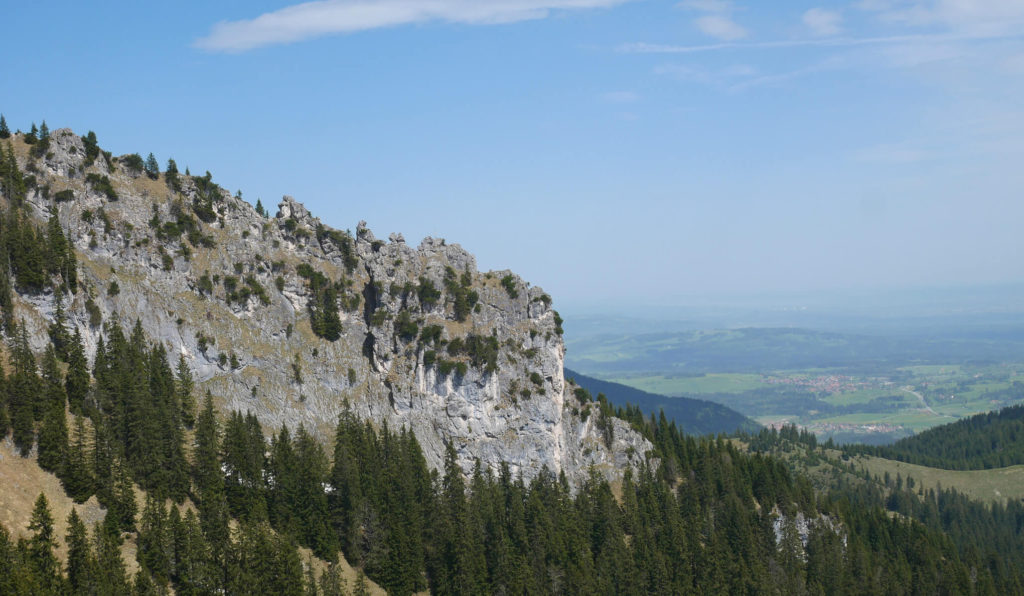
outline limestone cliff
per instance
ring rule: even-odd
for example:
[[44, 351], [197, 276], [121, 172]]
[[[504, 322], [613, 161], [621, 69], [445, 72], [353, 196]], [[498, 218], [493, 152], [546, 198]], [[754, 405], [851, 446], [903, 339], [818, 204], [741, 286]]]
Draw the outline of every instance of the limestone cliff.
[[[359, 416], [396, 428], [404, 425], [415, 432], [431, 465], [441, 466], [445, 441], [453, 442], [465, 470], [478, 458], [489, 468], [507, 461], [513, 472], [532, 477], [543, 465], [577, 483], [592, 466], [610, 478], [643, 459], [651, 445], [620, 420], [602, 416], [597, 405], [580, 398], [563, 376], [564, 349], [559, 318], [548, 295], [507, 271], [479, 273], [473, 256], [458, 245], [427, 237], [415, 248], [398, 235], [380, 241], [360, 222], [354, 235], [325, 226], [296, 201], [285, 196], [275, 215], [261, 215], [248, 203], [216, 186], [210, 176], [160, 175], [154, 178], [134, 169], [133, 159], [98, 156], [90, 164], [83, 139], [66, 129], [53, 132], [47, 154], [34, 159], [17, 137], [12, 140], [21, 168], [36, 177], [28, 202], [42, 221], [53, 208], [77, 252], [82, 287], [65, 306], [72, 324], [83, 333], [91, 359], [105, 320], [117, 319], [127, 326], [139, 320], [148, 334], [187, 359], [202, 390], [209, 389], [223, 410], [253, 410], [268, 428], [302, 424], [327, 439], [346, 400]], [[17, 315], [25, 320], [35, 347], [41, 349], [55, 309], [53, 295], [18, 296]]]

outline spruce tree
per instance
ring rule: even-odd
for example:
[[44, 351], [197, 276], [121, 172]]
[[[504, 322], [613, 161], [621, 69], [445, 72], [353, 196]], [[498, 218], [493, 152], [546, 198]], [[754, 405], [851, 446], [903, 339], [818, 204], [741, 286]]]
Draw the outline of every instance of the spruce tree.
[[116, 448], [107, 424], [97, 419], [92, 419], [93, 432], [92, 451], [90, 459], [92, 466], [92, 487], [100, 503], [109, 508], [114, 501], [115, 467]]
[[227, 502], [224, 491], [224, 481], [219, 458], [219, 447], [220, 443], [217, 419], [212, 404], [212, 395], [207, 391], [202, 410], [196, 422], [193, 474], [194, 494], [197, 501], [203, 533], [213, 552], [222, 557], [229, 541], [228, 521], [229, 517]]
[[232, 413], [225, 425], [224, 439], [222, 444], [223, 464], [226, 471], [224, 477], [226, 496], [232, 515], [240, 519], [255, 520], [266, 520], [267, 510], [263, 492], [266, 447], [261, 426], [255, 416], [250, 413], [246, 416], [236, 411]]
[[66, 399], [63, 375], [59, 366], [57, 354], [53, 344], [48, 344], [44, 353], [41, 365], [42, 394], [37, 401], [39, 412], [39, 417], [43, 418], [50, 410], [58, 410], [63, 413], [66, 405]]
[[6, 120], [2, 114], [0, 114], [0, 139], [7, 139], [11, 137], [11, 132], [6, 121]]
[[343, 596], [349, 593], [347, 589], [346, 581], [342, 574], [341, 565], [335, 562], [322, 572], [319, 578], [317, 586], [321, 595], [326, 596]]
[[267, 217], [267, 213], [266, 210], [262, 204], [260, 199], [258, 197], [255, 209], [258, 214], [263, 217]]
[[94, 564], [86, 527], [73, 507], [68, 517], [68, 527], [65, 541], [68, 547], [67, 562], [67, 577], [72, 593], [77, 594], [83, 594], [92, 593], [94, 581]]
[[82, 413], [90, 384], [90, 375], [84, 349], [83, 340], [77, 327], [70, 343], [67, 355], [68, 368], [64, 384], [66, 394], [72, 413]]
[[166, 593], [166, 589], [162, 586], [158, 588], [153, 578], [145, 569], [141, 569], [135, 574], [131, 592], [133, 596], [160, 596]]
[[[8, 334], [12, 333], [14, 326], [13, 288], [10, 273], [10, 268], [9, 253], [2, 248], [2, 244], [0, 244], [0, 321], [3, 333]], [[2, 154], [2, 148], [0, 148], [0, 154]]]
[[60, 293], [55, 293], [54, 304], [54, 321], [48, 326], [48, 333], [56, 355], [62, 360], [67, 361], [71, 342], [71, 335], [67, 328], [67, 319]]
[[8, 381], [8, 401], [14, 442], [22, 456], [27, 456], [31, 451], [34, 441], [35, 405], [42, 390], [40, 379], [38, 378], [35, 359], [29, 347], [27, 335], [24, 325], [21, 325], [11, 350], [12, 374]]
[[55, 554], [57, 544], [54, 527], [54, 521], [45, 495], [40, 493], [35, 503], [28, 528], [31, 534], [28, 545], [29, 559], [41, 586], [46, 586], [48, 590], [58, 591], [61, 582], [59, 571], [60, 567]]
[[195, 423], [196, 409], [196, 404], [194, 394], [194, 383], [189, 366], [185, 358], [184, 354], [181, 354], [177, 365], [175, 389], [178, 403], [180, 404], [180, 413], [181, 419], [187, 427], [192, 428]]
[[91, 470], [86, 443], [86, 432], [84, 420], [84, 416], [76, 415], [74, 425], [74, 439], [70, 443], [66, 462], [61, 479], [66, 493], [76, 502], [81, 503], [88, 499], [94, 492], [94, 483]]
[[294, 506], [301, 530], [300, 534], [303, 544], [311, 548], [318, 557], [329, 561], [335, 557], [338, 548], [336, 535], [331, 529], [327, 497], [323, 488], [328, 480], [328, 460], [320, 444], [300, 424], [295, 441], [296, 468], [297, 474], [297, 501]]
[[151, 432], [156, 436], [154, 447], [159, 453], [161, 465], [151, 470], [147, 485], [162, 491], [164, 495], [178, 502], [184, 499], [189, 487], [189, 468], [184, 453], [184, 431], [180, 404], [178, 398], [175, 379], [168, 362], [166, 351], [162, 345], [158, 344], [150, 351], [148, 367], [150, 377], [149, 394], [152, 403], [150, 408], [156, 423]]
[[116, 523], [121, 530], [127, 532], [134, 531], [136, 526], [135, 518], [137, 513], [137, 505], [134, 488], [126, 462], [119, 459], [115, 464], [113, 494], [113, 502], [108, 509], [108, 516], [113, 516], [112, 526]]
[[286, 425], [282, 425], [280, 432], [272, 438], [267, 468], [269, 490], [268, 499], [269, 518], [272, 525], [280, 531], [297, 534], [300, 530], [297, 508], [300, 496], [298, 461], [296, 457], [289, 430]]
[[159, 165], [153, 153], [151, 152], [146, 159], [144, 167], [146, 173], [148, 177], [154, 180], [159, 179]]
[[218, 454], [219, 448], [218, 424], [212, 402], [212, 394], [207, 390], [203, 403], [203, 408], [196, 422], [192, 477], [196, 495], [201, 502], [205, 493], [217, 490], [218, 483], [222, 483], [222, 476]]
[[175, 162], [172, 158], [168, 160], [165, 172], [165, 182], [170, 189], [176, 192], [181, 192], [181, 184], [179, 176], [179, 172]]
[[[60, 290], [73, 292], [77, 291], [77, 261], [75, 257], [73, 248], [66, 237], [55, 208], [51, 208], [46, 229], [45, 259], [47, 264], [46, 271], [50, 276], [59, 275], [61, 280]], [[65, 359], [64, 351], [70, 334], [64, 329], [57, 329], [64, 333], [55, 342], [61, 341], [57, 346], [60, 356]], [[62, 319], [58, 322], [62, 327], [67, 320]], [[63, 306], [58, 303], [61, 309], [60, 314], [63, 318]], [[55, 299], [60, 301], [60, 292]]]
[[795, 594], [804, 592], [805, 579], [804, 575], [805, 557], [804, 549], [796, 523], [795, 513], [782, 517], [781, 538], [778, 547], [778, 563], [780, 567], [780, 575], [777, 581], [781, 590], [785, 593]]
[[354, 563], [362, 560], [362, 554], [359, 533], [358, 517], [363, 508], [363, 497], [355, 445], [361, 432], [361, 428], [346, 399], [336, 428], [332, 468], [330, 482], [333, 489], [328, 497], [332, 524], [340, 539], [342, 548], [347, 558]]
[[44, 119], [38, 132], [38, 140], [35, 145], [31, 148], [30, 153], [33, 157], [38, 158], [43, 157], [49, 149], [50, 143], [50, 131]]
[[114, 521], [112, 529], [107, 524], [101, 525], [97, 523], [93, 528], [93, 535], [95, 559], [96, 594], [129, 594], [129, 583], [125, 563], [121, 555], [121, 538], [116, 528], [118, 524]]
[[96, 134], [92, 131], [88, 131], [87, 135], [82, 138], [83, 144], [85, 148], [85, 167], [91, 166], [99, 155], [100, 151]]
[[439, 548], [443, 567], [440, 571], [438, 590], [467, 594], [481, 593], [483, 589], [480, 580], [477, 557], [482, 553], [471, 551], [472, 533], [462, 471], [457, 462], [456, 453], [452, 444], [447, 441], [442, 484], [442, 510], [439, 522], [440, 538]]
[[64, 408], [51, 408], [44, 418], [40, 428], [38, 439], [38, 463], [40, 467], [56, 474], [60, 477], [64, 477], [68, 451], [68, 432]]
[[17, 594], [21, 591], [25, 591], [26, 577], [16, 556], [16, 550], [6, 529], [0, 523], [0, 594]]
[[162, 586], [167, 584], [171, 577], [173, 558], [173, 535], [169, 532], [167, 513], [163, 504], [163, 500], [151, 493], [146, 496], [146, 502], [140, 519], [137, 543], [137, 558], [141, 566], [145, 569], [155, 582]]
[[201, 529], [201, 524], [194, 511], [189, 509], [178, 524], [174, 520], [178, 515], [176, 506], [171, 511], [171, 524], [174, 529], [174, 554], [175, 584], [179, 593], [200, 594], [218, 592], [223, 584], [223, 572], [218, 563], [223, 560], [223, 553], [212, 553]]

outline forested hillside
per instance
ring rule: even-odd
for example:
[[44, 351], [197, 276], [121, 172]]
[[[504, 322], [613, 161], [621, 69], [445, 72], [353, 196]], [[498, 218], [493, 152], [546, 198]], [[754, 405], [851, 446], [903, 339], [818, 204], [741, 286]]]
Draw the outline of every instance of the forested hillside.
[[[527, 484], [504, 468], [497, 476], [478, 469], [465, 478], [450, 448], [443, 473], [430, 472], [412, 433], [375, 428], [345, 413], [338, 422], [331, 456], [302, 428], [282, 427], [267, 440], [256, 416], [237, 412], [220, 421], [208, 395], [190, 430], [187, 374], [174, 376], [163, 351], [135, 331], [127, 336], [113, 323], [84, 401], [76, 407], [67, 400], [67, 375], [48, 386], [30, 353], [22, 353], [23, 368], [6, 377], [7, 405], [20, 403], [22, 385], [45, 385], [54, 400], [31, 418], [29, 439], [77, 500], [96, 494], [108, 509], [105, 521], [93, 530], [92, 548], [80, 522], [69, 520], [67, 572], [55, 561], [53, 528], [41, 499], [25, 541], [2, 541], [10, 594], [97, 590], [127, 591], [129, 583], [115, 546], [123, 539], [136, 540], [140, 571], [131, 582], [141, 591], [166, 584], [186, 593], [250, 593], [253, 586], [296, 595], [311, 588], [295, 546], [303, 544], [328, 561], [340, 551], [390, 592], [402, 595], [425, 589], [441, 594], [518, 593], [618, 593], [759, 592], [766, 586], [781, 593], [819, 590], [881, 593], [968, 592], [974, 586], [1006, 585], [1017, 576], [963, 560], [949, 537], [914, 522], [890, 517], [873, 501], [819, 496], [805, 479], [793, 477], [779, 461], [738, 451], [731, 441], [687, 437], [664, 419], [645, 419], [637, 410], [618, 411], [657, 445], [656, 459], [614, 488], [596, 474], [574, 494], [564, 478], [543, 471]], [[145, 448], [155, 450], [158, 467], [132, 455], [141, 415], [166, 429]], [[339, 582], [328, 573], [316, 584], [331, 594]], [[147, 488], [151, 498], [136, 504], [132, 484]], [[61, 427], [60, 407], [71, 417], [72, 433]], [[613, 416], [609, 406], [602, 406], [600, 416]]]
[[572, 379], [580, 386], [594, 395], [603, 394], [614, 407], [638, 406], [645, 415], [657, 414], [662, 412], [684, 432], [690, 434], [703, 434], [732, 433], [738, 431], [754, 432], [760, 427], [757, 423], [730, 408], [710, 401], [681, 397], [668, 397], [647, 392], [617, 383], [605, 381], [591, 377], [566, 369], [566, 377]]
[[[847, 452], [837, 451], [833, 443], [820, 444], [812, 434], [787, 425], [781, 429], [764, 429], [755, 435], [747, 435], [740, 439], [751, 451], [784, 461], [792, 472], [806, 477], [819, 492], [852, 511], [881, 506], [892, 515], [917, 522], [949, 538], [964, 562], [971, 566], [986, 566], [994, 578], [994, 585], [1014, 594], [1024, 591], [1024, 577], [1020, 574], [1024, 566], [1024, 503], [1018, 499], [978, 501], [943, 485], [926, 487], [919, 478], [886, 472], [875, 476], [865, 468], [860, 468]], [[976, 593], [990, 593], [992, 586], [983, 581], [975, 586]]]
[[910, 463], [952, 470], [971, 470], [997, 468], [1024, 463], [1024, 405], [1016, 405], [997, 411], [977, 415], [945, 425], [933, 428], [914, 436], [903, 439], [890, 446], [874, 447], [852, 445], [847, 448], [851, 453], [866, 453]]

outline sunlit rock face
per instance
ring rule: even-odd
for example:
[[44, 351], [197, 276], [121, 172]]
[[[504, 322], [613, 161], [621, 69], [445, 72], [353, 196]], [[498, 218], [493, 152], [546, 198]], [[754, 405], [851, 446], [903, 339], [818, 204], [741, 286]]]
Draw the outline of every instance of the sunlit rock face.
[[[83, 140], [65, 128], [53, 133], [49, 155], [36, 161], [19, 154], [22, 169], [33, 163], [38, 187], [29, 200], [41, 222], [54, 208], [78, 254], [83, 289], [63, 302], [70, 324], [82, 332], [91, 359], [102, 330], [95, 316], [130, 327], [139, 321], [149, 337], [164, 344], [174, 359], [183, 354], [203, 392], [209, 389], [221, 410], [253, 411], [269, 433], [283, 425], [304, 426], [328, 442], [339, 414], [347, 407], [376, 425], [413, 430], [430, 465], [441, 467], [447, 441], [453, 444], [463, 470], [471, 470], [477, 460], [491, 470], [506, 462], [513, 473], [530, 479], [545, 467], [577, 486], [593, 468], [611, 480], [643, 461], [651, 445], [619, 419], [603, 420], [596, 404], [581, 402], [563, 375], [564, 351], [559, 318], [548, 295], [507, 271], [479, 273], [473, 256], [458, 245], [429, 237], [413, 248], [398, 233], [379, 241], [361, 221], [354, 234], [328, 228], [291, 197], [284, 197], [275, 214], [261, 215], [248, 203], [200, 177], [180, 175], [173, 190], [163, 173], [156, 181], [103, 156], [86, 166]], [[56, 309], [53, 295], [18, 297], [18, 316], [25, 319], [34, 347], [42, 350]], [[117, 192], [117, 201], [94, 189], [88, 174], [107, 176]], [[71, 189], [75, 198], [56, 203], [54, 193]]]

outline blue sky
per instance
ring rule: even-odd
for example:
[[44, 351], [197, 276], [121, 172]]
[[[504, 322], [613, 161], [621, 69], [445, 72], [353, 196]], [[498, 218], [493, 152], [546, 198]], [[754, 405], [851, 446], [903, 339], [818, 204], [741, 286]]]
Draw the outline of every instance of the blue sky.
[[442, 236], [473, 251], [483, 269], [512, 269], [550, 292], [564, 308], [604, 305], [626, 311], [644, 305], [794, 291], [837, 291], [1024, 281], [1024, 200], [1024, 2], [1017, 0], [864, 0], [844, 3], [615, 0], [349, 0], [304, 3], [235, 0], [222, 2], [11, 3], [6, 7], [0, 109], [13, 127], [26, 128], [33, 121], [97, 132], [101, 145], [117, 153], [154, 152], [162, 164], [169, 158], [269, 206], [290, 193], [330, 225], [348, 229], [364, 218], [380, 238], [399, 231], [413, 244], [425, 235]]

